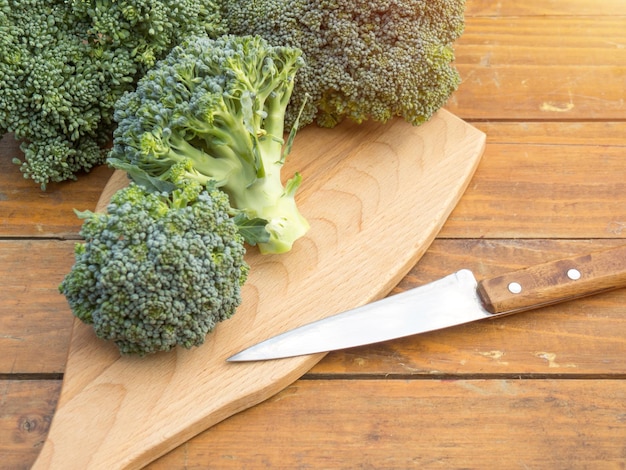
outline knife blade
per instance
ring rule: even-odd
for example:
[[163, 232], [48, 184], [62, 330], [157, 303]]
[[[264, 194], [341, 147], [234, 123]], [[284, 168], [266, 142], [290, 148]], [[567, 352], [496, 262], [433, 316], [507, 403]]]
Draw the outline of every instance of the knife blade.
[[262, 361], [325, 352], [381, 342], [486, 319], [492, 319], [626, 286], [626, 246], [620, 247], [548, 262], [478, 281], [470, 270], [463, 269], [431, 283], [301, 326], [256, 344], [228, 358], [230, 362]]

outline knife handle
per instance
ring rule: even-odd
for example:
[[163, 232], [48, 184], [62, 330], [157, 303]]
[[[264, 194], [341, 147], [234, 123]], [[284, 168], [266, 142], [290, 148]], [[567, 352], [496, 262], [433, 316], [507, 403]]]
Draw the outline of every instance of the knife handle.
[[556, 303], [621, 287], [626, 287], [626, 246], [549, 262], [480, 281], [478, 285], [478, 293], [486, 309], [492, 314], [512, 313]]

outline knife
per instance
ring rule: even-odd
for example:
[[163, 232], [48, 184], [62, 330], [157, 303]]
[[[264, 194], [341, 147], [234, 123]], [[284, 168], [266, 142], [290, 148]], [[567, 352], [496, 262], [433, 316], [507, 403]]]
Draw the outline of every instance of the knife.
[[602, 292], [626, 286], [626, 245], [589, 254], [548, 262], [487, 279], [478, 282], [470, 270], [464, 269], [433, 282], [296, 328], [252, 346], [227, 359], [231, 362], [258, 361], [291, 357], [354, 347], [422, 333], [485, 319], [495, 318]]

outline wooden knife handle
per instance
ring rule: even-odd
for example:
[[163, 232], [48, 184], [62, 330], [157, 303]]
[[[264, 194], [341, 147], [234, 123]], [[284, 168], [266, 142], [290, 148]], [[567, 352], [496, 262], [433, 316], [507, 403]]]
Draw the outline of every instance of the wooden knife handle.
[[493, 314], [510, 313], [535, 308], [626, 286], [626, 245], [616, 248], [579, 256], [549, 262], [481, 281], [478, 285], [478, 292], [487, 310]]

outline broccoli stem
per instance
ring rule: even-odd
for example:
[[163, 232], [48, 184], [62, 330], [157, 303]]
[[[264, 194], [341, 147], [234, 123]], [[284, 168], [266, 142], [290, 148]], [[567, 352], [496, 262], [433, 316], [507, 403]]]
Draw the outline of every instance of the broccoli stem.
[[[270, 235], [268, 242], [258, 242], [259, 251], [264, 254], [288, 252], [295, 241], [307, 232], [309, 224], [298, 210], [294, 196], [297, 185], [292, 185], [289, 191], [285, 190], [281, 180], [284, 120], [284, 104], [280, 101], [285, 97], [271, 96], [266, 100], [267, 115], [263, 121], [265, 132], [255, 131], [259, 136], [250, 134], [241, 119], [234, 119], [232, 113], [227, 112], [215, 114], [211, 125], [196, 120], [192, 126], [194, 133], [192, 143], [176, 132], [169, 139], [169, 159], [181, 163], [188, 159], [192, 161], [193, 171], [185, 175], [205, 185], [211, 180], [228, 195], [233, 207], [244, 208], [247, 213], [267, 221], [266, 229]], [[256, 150], [259, 168], [252, 163], [251, 148]]]
[[274, 91], [263, 98], [257, 95], [257, 99], [264, 101], [259, 109], [264, 109], [266, 115], [263, 121], [264, 133], [253, 137], [256, 141], [256, 145], [260, 154], [260, 160], [263, 167], [263, 176], [259, 176], [252, 185], [248, 186], [244, 191], [233, 191], [232, 197], [235, 207], [246, 207], [256, 211], [257, 216], [268, 221], [266, 228], [270, 235], [269, 241], [257, 244], [262, 254], [277, 253], [283, 253], [291, 250], [293, 243], [307, 232], [309, 228], [309, 222], [299, 213], [294, 194], [301, 179], [297, 178], [297, 183], [289, 185], [290, 189], [286, 191], [281, 180], [281, 173], [284, 160], [283, 156], [285, 111], [293, 89], [293, 81], [288, 81], [282, 90], [276, 90], [276, 86], [270, 86]]
[[266, 229], [270, 235], [269, 241], [258, 243], [259, 251], [263, 254], [288, 252], [291, 248], [294, 242], [305, 234], [309, 228], [309, 224], [298, 210], [294, 196], [295, 189], [286, 192], [281, 181], [281, 171], [282, 167], [281, 158], [282, 147], [281, 143], [267, 136], [259, 140], [259, 148], [265, 168], [264, 176], [255, 180], [253, 184], [241, 191], [241, 186], [235, 185], [232, 189], [227, 186], [223, 188], [229, 195], [234, 207], [244, 207], [254, 212], [257, 216], [267, 221]]
[[[266, 230], [270, 233], [269, 241], [258, 243], [259, 251], [264, 254], [288, 252], [291, 248], [294, 242], [308, 231], [310, 225], [298, 210], [294, 196], [297, 184], [291, 186], [290, 192], [284, 189], [281, 179], [281, 172], [283, 164], [284, 126], [285, 109], [293, 88], [293, 82], [290, 82], [281, 93], [277, 93], [274, 86], [262, 87], [274, 89], [273, 93], [260, 93], [255, 96], [256, 103], [254, 108], [265, 110], [265, 118], [256, 120], [260, 113], [254, 113], [255, 117], [251, 134], [242, 117], [243, 112], [238, 113], [238, 118], [231, 112], [216, 113], [213, 117], [212, 124], [197, 122], [196, 129], [204, 144], [203, 156], [208, 157], [206, 167], [199, 163], [194, 166], [202, 173], [212, 175], [218, 186], [228, 194], [233, 207], [243, 208], [252, 215], [267, 220]], [[251, 165], [252, 160], [258, 161], [255, 165]], [[250, 172], [255, 168], [256, 174]]]

